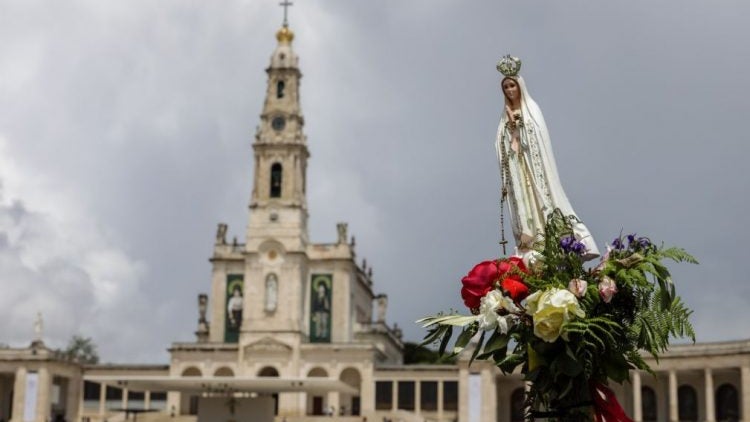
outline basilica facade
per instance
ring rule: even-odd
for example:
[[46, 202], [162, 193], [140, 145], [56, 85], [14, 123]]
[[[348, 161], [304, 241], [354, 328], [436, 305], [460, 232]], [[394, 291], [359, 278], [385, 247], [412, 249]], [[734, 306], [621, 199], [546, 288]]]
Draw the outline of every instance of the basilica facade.
[[[403, 365], [404, 344], [399, 328], [387, 322], [387, 296], [375, 291], [371, 271], [357, 259], [354, 239], [348, 235], [346, 223], [338, 223], [336, 243], [316, 243], [309, 239], [306, 192], [309, 152], [299, 97], [301, 73], [297, 56], [292, 47], [294, 35], [286, 24], [276, 33], [277, 43], [270, 60], [264, 104], [254, 142], [254, 173], [244, 242], [227, 241], [227, 225], [218, 224], [211, 261], [210, 293], [198, 295], [198, 323], [195, 342], [171, 344], [169, 363], [153, 365], [84, 365], [64, 359], [37, 339], [28, 347], [0, 349], [0, 421], [116, 421], [137, 416], [138, 420], [227, 421], [408, 421], [513, 422], [523, 420], [523, 397], [525, 385], [520, 374], [504, 375], [488, 361], [469, 364], [466, 355], [449, 365]], [[750, 340], [720, 343], [675, 346], [657, 362], [650, 361], [655, 373], [632, 372], [631, 382], [614, 388], [622, 404], [635, 421], [750, 421]]]
[[[278, 45], [271, 56], [265, 100], [254, 142], [254, 176], [244, 243], [228, 243], [225, 238], [227, 226], [219, 224], [213, 253], [209, 323], [202, 314], [197, 343], [172, 345], [170, 375], [181, 376], [190, 371], [204, 375], [216, 375], [217, 367], [236, 377], [276, 377], [282, 379], [333, 378], [356, 389], [356, 393], [318, 394], [280, 394], [275, 406], [277, 413], [286, 415], [339, 413], [359, 414], [363, 408], [373, 408], [373, 381], [375, 366], [400, 364], [402, 345], [399, 333], [385, 323], [386, 296], [374, 294], [371, 272], [356, 263], [355, 244], [348, 235], [346, 223], [338, 223], [336, 243], [314, 243], [308, 237], [307, 168], [309, 154], [299, 96], [301, 74], [292, 44], [294, 33], [285, 25], [277, 34]], [[207, 364], [206, 356], [223, 356]]]

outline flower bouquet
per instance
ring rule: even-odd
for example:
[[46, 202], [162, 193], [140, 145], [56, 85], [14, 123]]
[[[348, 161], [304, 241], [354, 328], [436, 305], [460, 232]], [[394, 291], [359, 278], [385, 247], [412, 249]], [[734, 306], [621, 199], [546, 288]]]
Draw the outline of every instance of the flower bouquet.
[[556, 210], [548, 218], [543, 239], [533, 249], [521, 255], [477, 264], [462, 280], [461, 296], [473, 315], [441, 314], [418, 320], [429, 330], [422, 344], [439, 343], [439, 353], [445, 353], [454, 331], [461, 328], [451, 353], [457, 354], [467, 346], [472, 338], [478, 338], [470, 359], [488, 359], [494, 361], [503, 373], [512, 373], [520, 367], [525, 380], [531, 382], [526, 394], [527, 420], [546, 418], [569, 421], [630, 421], [608, 386], [610, 381], [621, 383], [629, 379], [629, 369], [651, 371], [641, 354], [643, 350], [655, 357], [667, 349], [670, 337], [688, 337], [695, 341], [695, 334], [689, 319], [691, 312], [676, 294], [670, 274], [663, 261], [698, 263], [682, 249], [658, 247], [647, 238], [634, 235], [620, 236], [613, 241], [597, 266], [593, 268], [584, 267], [585, 246], [573, 236], [572, 223], [577, 220]]

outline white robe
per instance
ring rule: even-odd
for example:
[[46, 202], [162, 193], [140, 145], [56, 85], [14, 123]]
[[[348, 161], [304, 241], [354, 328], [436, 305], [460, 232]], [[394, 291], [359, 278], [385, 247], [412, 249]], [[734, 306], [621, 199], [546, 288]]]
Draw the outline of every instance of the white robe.
[[[541, 110], [528, 93], [522, 77], [513, 77], [518, 83], [521, 95], [521, 104], [522, 124], [519, 130], [519, 144], [518, 152], [513, 151], [511, 147], [512, 134], [507, 124], [509, 120], [504, 109], [501, 116], [496, 139], [496, 148], [501, 170], [502, 182], [507, 190], [509, 207], [514, 237], [517, 245], [521, 250], [529, 250], [535, 241], [541, 240], [547, 217], [555, 208], [559, 208], [564, 215], [576, 215], [561, 185], [551, 147], [550, 138]], [[582, 222], [572, 224], [575, 238], [586, 245], [585, 259], [592, 259], [599, 255], [599, 251], [589, 231]], [[503, 170], [503, 163], [507, 157], [507, 168]]]

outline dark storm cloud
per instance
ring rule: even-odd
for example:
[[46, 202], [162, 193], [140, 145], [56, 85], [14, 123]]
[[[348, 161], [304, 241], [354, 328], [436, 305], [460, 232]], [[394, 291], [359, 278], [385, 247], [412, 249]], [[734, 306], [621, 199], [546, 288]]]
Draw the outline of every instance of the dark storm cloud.
[[[702, 264], [674, 269], [678, 285], [694, 313], [701, 341], [747, 337], [742, 320], [750, 298], [741, 271], [746, 233], [743, 216], [748, 206], [744, 120], [750, 109], [748, 30], [743, 21], [750, 7], [744, 2], [709, 3], [676, 1], [599, 4], [581, 1], [524, 3], [427, 1], [397, 2], [297, 1], [290, 11], [290, 23], [297, 35], [294, 44], [304, 74], [301, 95], [310, 150], [309, 201], [313, 242], [335, 240], [335, 222], [348, 220], [357, 240], [358, 254], [374, 266], [376, 290], [390, 295], [389, 320], [403, 326], [408, 340], [422, 337], [415, 318], [452, 307], [460, 309], [459, 278], [477, 261], [499, 255], [498, 173], [493, 144], [501, 103], [494, 61], [508, 51], [524, 59], [523, 75], [546, 117], [566, 193], [601, 245], [625, 229], [687, 248]], [[13, 245], [14, 203], [22, 202], [40, 221], [40, 239], [77, 239], [79, 255], [58, 252], [41, 241], [33, 245], [45, 255], [44, 273], [28, 270], [21, 258], [3, 253], [2, 287], [17, 280], [42, 280], [26, 306], [5, 308], [6, 315], [18, 315], [18, 328], [0, 331], [3, 342], [26, 342], [36, 307], [52, 303], [65, 312], [100, 302], [101, 316], [127, 311], [127, 303], [141, 303], [140, 309], [156, 309], [157, 323], [147, 329], [130, 313], [117, 321], [133, 350], [109, 335], [115, 317], [84, 328], [99, 342], [107, 360], [163, 360], [170, 340], [191, 340], [196, 318], [195, 294], [209, 290], [211, 245], [216, 222], [230, 223], [230, 236], [243, 236], [251, 183], [251, 142], [265, 92], [265, 72], [282, 15], [276, 2], [236, 1], [189, 4], [180, 1], [140, 2], [8, 2], [0, 6], [0, 172], [6, 245]], [[106, 282], [113, 279], [125, 293], [104, 302]], [[61, 342], [82, 326], [48, 327]], [[94, 263], [83, 261], [103, 244], [109, 252]], [[121, 268], [114, 277], [101, 276], [103, 269]]]

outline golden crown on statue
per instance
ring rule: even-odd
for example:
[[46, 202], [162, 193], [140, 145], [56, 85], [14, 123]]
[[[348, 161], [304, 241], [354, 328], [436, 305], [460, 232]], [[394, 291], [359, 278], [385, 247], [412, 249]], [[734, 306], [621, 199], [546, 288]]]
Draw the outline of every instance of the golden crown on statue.
[[504, 56], [498, 61], [496, 66], [497, 70], [505, 76], [517, 76], [520, 70], [522, 62], [519, 58], [511, 56], [509, 54]]

